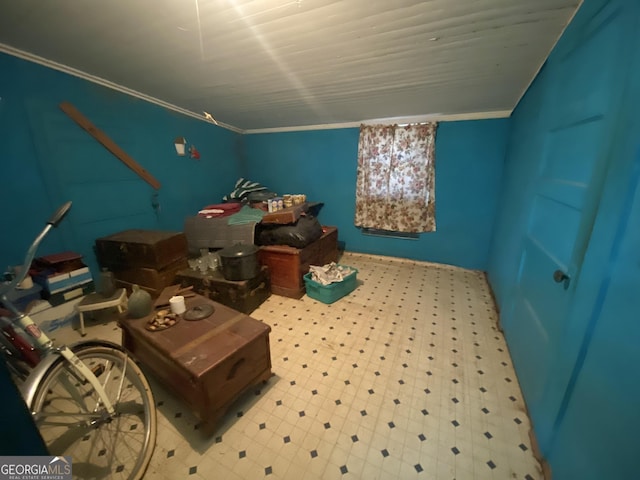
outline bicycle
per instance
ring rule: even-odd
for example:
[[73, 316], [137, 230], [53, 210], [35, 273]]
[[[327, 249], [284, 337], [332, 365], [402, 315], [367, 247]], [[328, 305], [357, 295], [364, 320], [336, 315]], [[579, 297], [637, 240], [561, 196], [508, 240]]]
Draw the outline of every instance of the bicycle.
[[0, 302], [10, 314], [2, 317], [1, 350], [50, 454], [60, 456], [71, 456], [74, 478], [123, 478], [133, 480], [142, 478], [154, 451], [157, 428], [155, 404], [150, 386], [143, 372], [121, 347], [111, 342], [96, 340], [85, 341], [70, 345], [56, 345], [39, 328], [30, 317], [21, 311], [7, 298], [7, 294], [25, 279], [40, 243], [51, 229], [57, 227], [72, 206], [68, 201], [56, 211], [28, 249], [24, 262], [16, 275], [8, 284], [0, 285]]

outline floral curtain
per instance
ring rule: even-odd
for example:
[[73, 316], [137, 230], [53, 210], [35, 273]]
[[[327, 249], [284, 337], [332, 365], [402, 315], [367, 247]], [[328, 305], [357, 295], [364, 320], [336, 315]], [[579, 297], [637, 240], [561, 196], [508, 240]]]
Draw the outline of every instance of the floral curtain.
[[404, 125], [362, 125], [360, 129], [357, 176], [355, 225], [359, 227], [370, 228], [399, 232], [415, 233], [435, 231], [435, 136], [437, 127], [436, 123]]

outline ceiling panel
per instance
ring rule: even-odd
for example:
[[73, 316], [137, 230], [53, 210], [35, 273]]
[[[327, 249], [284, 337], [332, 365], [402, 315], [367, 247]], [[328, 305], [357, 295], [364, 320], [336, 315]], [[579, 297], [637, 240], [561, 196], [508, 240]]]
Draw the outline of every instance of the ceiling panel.
[[375, 119], [430, 115], [482, 117], [508, 114], [515, 106], [580, 4], [580, 0], [388, 0], [384, 1], [344, 0], [58, 0], [49, 3], [35, 0], [1, 1], [0, 41], [5, 51], [27, 53], [80, 71], [202, 116], [204, 110], [211, 113], [218, 121], [242, 130], [352, 123]]

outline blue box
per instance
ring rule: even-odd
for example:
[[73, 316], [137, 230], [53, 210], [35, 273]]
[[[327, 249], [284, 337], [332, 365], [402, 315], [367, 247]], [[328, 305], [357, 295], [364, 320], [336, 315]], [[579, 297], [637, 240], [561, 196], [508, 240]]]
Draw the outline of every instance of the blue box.
[[48, 294], [52, 295], [56, 293], [63, 292], [71, 288], [83, 285], [92, 281], [92, 277], [88, 267], [83, 267], [70, 272], [58, 273], [52, 273], [48, 275], [38, 275], [34, 276], [34, 280], [42, 286]]
[[320, 301], [326, 304], [331, 304], [352, 292], [357, 287], [357, 274], [358, 270], [352, 267], [348, 267], [354, 271], [346, 277], [340, 282], [335, 282], [328, 285], [323, 285], [313, 280], [312, 279], [312, 273], [310, 272], [304, 275], [304, 279], [307, 295], [312, 298]]
[[58, 293], [65, 292], [75, 287], [80, 287], [85, 285], [93, 280], [90, 270], [82, 261], [81, 255], [73, 252], [64, 252], [37, 258], [34, 262], [31, 272], [34, 282], [38, 283], [44, 290], [43, 295], [45, 298]]

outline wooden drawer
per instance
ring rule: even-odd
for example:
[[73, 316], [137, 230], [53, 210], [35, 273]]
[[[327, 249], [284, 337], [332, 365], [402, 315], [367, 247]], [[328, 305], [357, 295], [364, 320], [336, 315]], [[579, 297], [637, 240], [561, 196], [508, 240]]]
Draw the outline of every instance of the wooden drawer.
[[324, 227], [325, 231], [321, 238], [302, 249], [280, 245], [259, 247], [258, 257], [261, 264], [269, 267], [272, 293], [294, 298], [301, 298], [305, 292], [303, 276], [308, 273], [310, 265], [324, 265], [338, 260], [338, 232], [336, 227]]
[[260, 382], [266, 381], [271, 375], [271, 367], [269, 337], [270, 326], [202, 296], [187, 298], [187, 308], [204, 303], [214, 306], [215, 312], [209, 318], [197, 321], [182, 320], [173, 327], [163, 331], [153, 332], [147, 331], [144, 327], [149, 318], [121, 320], [124, 347], [135, 358], [143, 364], [169, 389], [186, 403], [203, 423], [203, 432], [212, 433], [219, 419], [233, 402], [245, 391]]

